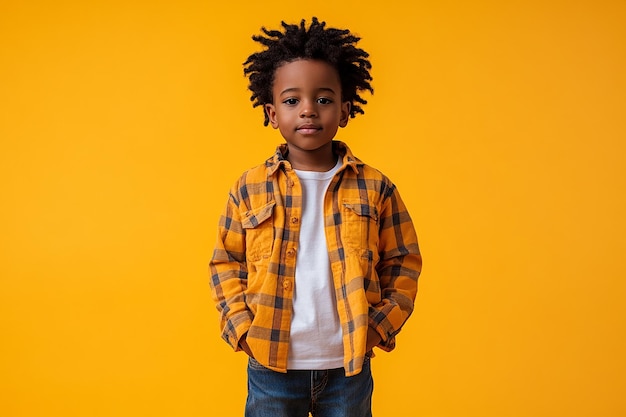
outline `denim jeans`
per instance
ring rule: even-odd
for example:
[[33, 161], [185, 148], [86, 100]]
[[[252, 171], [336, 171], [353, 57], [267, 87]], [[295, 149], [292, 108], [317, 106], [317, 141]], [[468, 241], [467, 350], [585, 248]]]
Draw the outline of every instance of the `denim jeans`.
[[373, 383], [370, 365], [370, 359], [366, 358], [362, 372], [350, 377], [346, 377], [343, 368], [327, 370], [291, 370], [286, 373], [275, 372], [264, 367], [250, 357], [248, 367], [248, 395], [245, 412], [245, 417], [307, 417], [309, 412], [315, 417], [371, 417], [371, 401], [373, 389]]

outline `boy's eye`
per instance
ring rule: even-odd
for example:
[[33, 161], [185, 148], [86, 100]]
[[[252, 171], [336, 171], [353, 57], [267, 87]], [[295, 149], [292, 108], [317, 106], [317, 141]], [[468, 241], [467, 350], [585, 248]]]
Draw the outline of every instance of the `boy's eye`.
[[285, 100], [284, 99], [283, 103], [289, 105], [293, 105], [297, 104], [298, 100], [294, 98], [289, 98]]
[[322, 97], [317, 99], [318, 103], [323, 104], [328, 104], [332, 103], [332, 100], [328, 98]]

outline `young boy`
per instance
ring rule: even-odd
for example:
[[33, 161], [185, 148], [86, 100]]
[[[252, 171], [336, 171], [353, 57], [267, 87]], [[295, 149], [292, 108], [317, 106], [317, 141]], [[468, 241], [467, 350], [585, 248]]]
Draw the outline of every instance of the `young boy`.
[[329, 416], [356, 417], [371, 416], [372, 383], [370, 360], [374, 346], [389, 352], [395, 347], [395, 337], [413, 310], [421, 261], [416, 235], [409, 214], [391, 180], [355, 157], [344, 143], [333, 140], [339, 127], [345, 127], [350, 117], [364, 113], [359, 104], [366, 104], [357, 92], [367, 90], [371, 92], [368, 54], [355, 46], [359, 39], [346, 30], [328, 28], [314, 17], [309, 27], [282, 23], [283, 31], [262, 29], [265, 35], [252, 37], [266, 48], [250, 56], [244, 64], [244, 72], [249, 78], [254, 106], [263, 106], [265, 122], [278, 130], [286, 141], [266, 163], [246, 171], [231, 189], [227, 204], [219, 223], [219, 235], [210, 265], [212, 294], [221, 314], [222, 337], [237, 351], [242, 350], [249, 356], [246, 416]]

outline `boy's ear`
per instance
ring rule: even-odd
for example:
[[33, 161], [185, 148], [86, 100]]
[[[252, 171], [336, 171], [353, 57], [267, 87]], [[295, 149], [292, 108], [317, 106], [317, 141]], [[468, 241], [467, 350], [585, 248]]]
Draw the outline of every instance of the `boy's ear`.
[[271, 126], [275, 129], [279, 127], [278, 122], [276, 117], [276, 113], [275, 108], [273, 104], [265, 104], [265, 110], [268, 116]]
[[351, 102], [347, 101], [341, 103], [341, 116], [339, 124], [340, 127], [346, 127], [347, 124], [349, 119], [351, 106]]

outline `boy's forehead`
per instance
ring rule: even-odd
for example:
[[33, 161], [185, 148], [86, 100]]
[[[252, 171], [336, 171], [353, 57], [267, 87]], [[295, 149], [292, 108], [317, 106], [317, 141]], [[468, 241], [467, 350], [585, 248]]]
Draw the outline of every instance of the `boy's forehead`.
[[285, 63], [276, 68], [274, 75], [274, 87], [280, 86], [285, 88], [285, 84], [295, 87], [301, 85], [311, 86], [317, 84], [326, 89], [330, 85], [335, 85], [340, 84], [339, 74], [336, 68], [324, 61], [299, 59], [298, 60]]

